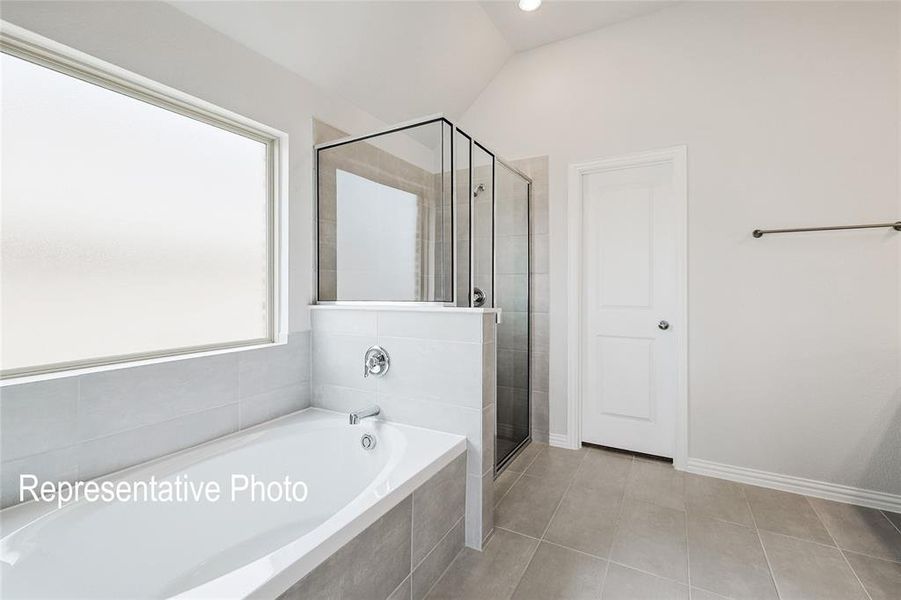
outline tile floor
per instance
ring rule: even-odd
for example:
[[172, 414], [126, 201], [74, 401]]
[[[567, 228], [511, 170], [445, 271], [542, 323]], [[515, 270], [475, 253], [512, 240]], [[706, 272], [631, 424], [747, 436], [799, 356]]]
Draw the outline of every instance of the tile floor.
[[669, 464], [591, 448], [572, 451], [531, 444], [496, 481], [495, 532], [482, 553], [464, 548], [429, 593], [429, 599], [631, 599], [750, 599], [815, 600], [824, 599], [901, 600], [901, 515], [677, 472]]

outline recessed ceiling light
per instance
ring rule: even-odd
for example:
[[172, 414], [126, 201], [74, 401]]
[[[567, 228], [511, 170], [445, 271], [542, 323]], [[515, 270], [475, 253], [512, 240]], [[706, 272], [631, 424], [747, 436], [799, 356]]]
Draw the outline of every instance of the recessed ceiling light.
[[518, 0], [518, 7], [522, 10], [528, 12], [535, 11], [540, 7], [542, 0]]

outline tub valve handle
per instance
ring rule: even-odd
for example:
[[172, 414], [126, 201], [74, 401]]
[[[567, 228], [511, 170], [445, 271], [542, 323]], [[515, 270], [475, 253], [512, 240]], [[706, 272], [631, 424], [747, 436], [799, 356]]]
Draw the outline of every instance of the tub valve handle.
[[381, 347], [376, 345], [368, 348], [364, 356], [364, 378], [370, 375], [383, 376], [388, 370], [390, 366], [390, 359], [388, 353]]

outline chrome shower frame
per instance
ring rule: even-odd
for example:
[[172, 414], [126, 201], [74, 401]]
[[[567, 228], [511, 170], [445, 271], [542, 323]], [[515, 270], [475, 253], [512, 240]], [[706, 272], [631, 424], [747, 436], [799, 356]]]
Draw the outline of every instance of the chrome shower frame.
[[[526, 302], [527, 378], [526, 409], [528, 413], [528, 435], [505, 457], [498, 461], [496, 456], [494, 472], [496, 478], [532, 441], [531, 391], [532, 387], [532, 278], [531, 269], [533, 248], [532, 207], [533, 180], [499, 155], [440, 113], [401, 123], [362, 135], [348, 136], [314, 146], [314, 196], [313, 218], [314, 260], [316, 267], [313, 284], [315, 303], [327, 305], [361, 305], [439, 306], [460, 307], [462, 299], [458, 297], [458, 286], [459, 266], [457, 258], [457, 246], [459, 229], [458, 202], [460, 190], [465, 188], [469, 196], [469, 290], [466, 306], [473, 307], [473, 291], [475, 284], [475, 261], [476, 247], [474, 231], [475, 197], [473, 186], [473, 150], [477, 147], [491, 157], [491, 201], [492, 227], [491, 244], [492, 268], [491, 279], [492, 285], [490, 307], [497, 308], [497, 167], [498, 163], [524, 180], [527, 186], [526, 210], [528, 247], [526, 259]], [[319, 183], [320, 155], [321, 151], [400, 132], [437, 122], [450, 127], [451, 215], [452, 245], [451, 250], [452, 295], [450, 301], [362, 301], [320, 300], [319, 213], [320, 202]], [[457, 181], [460, 176], [457, 167], [457, 145], [458, 134], [464, 137], [469, 149], [468, 182]], [[445, 144], [442, 139], [442, 169], [445, 163], [444, 156]], [[495, 430], [495, 445], [498, 436]]]

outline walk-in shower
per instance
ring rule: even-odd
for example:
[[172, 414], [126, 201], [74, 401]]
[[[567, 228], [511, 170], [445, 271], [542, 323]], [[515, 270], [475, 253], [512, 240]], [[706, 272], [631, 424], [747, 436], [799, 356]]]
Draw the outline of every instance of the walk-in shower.
[[435, 303], [461, 307], [496, 307], [502, 309], [497, 335], [497, 394], [496, 469], [498, 473], [530, 439], [530, 217], [531, 180], [448, 120], [440, 116], [419, 120], [367, 135], [342, 138], [316, 146], [317, 238], [317, 298], [320, 303], [365, 302]]

